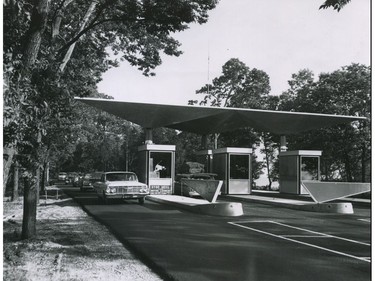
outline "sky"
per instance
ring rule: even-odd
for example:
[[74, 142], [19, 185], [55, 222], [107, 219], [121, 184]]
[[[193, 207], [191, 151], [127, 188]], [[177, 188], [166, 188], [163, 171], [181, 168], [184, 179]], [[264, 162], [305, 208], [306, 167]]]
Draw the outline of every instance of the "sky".
[[126, 62], [122, 62], [120, 67], [111, 69], [103, 75], [103, 79], [98, 86], [99, 91], [120, 100], [137, 102], [173, 104], [186, 105], [189, 99], [202, 100], [203, 96], [194, 93], [214, 78], [221, 75], [223, 65], [231, 58], [237, 58], [249, 67], [265, 71], [270, 76], [271, 94], [279, 95], [288, 88], [288, 81], [294, 73], [306, 68], [312, 70], [316, 79], [320, 73], [332, 72], [352, 63], [370, 64], [370, 0], [353, 0], [338, 13], [332, 9], [318, 10], [324, 0], [221, 0], [216, 8], [209, 12], [209, 20], [205, 25], [192, 24], [189, 29], [173, 36], [182, 44], [180, 48], [184, 53], [178, 57], [162, 56], [163, 63], [154, 70], [156, 77], [145, 77], [136, 67], [132, 67]]

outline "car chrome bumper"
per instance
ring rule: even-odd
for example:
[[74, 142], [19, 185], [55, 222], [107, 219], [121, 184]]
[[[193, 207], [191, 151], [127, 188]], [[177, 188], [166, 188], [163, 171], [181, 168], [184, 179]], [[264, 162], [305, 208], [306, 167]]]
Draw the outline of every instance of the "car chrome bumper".
[[121, 194], [105, 193], [106, 197], [110, 199], [135, 199], [142, 198], [150, 194]]

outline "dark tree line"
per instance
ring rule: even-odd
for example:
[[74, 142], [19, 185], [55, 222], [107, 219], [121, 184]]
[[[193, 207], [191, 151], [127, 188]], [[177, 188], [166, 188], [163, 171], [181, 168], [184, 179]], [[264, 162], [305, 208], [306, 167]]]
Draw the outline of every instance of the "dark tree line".
[[369, 66], [357, 64], [352, 64], [330, 73], [321, 73], [316, 82], [311, 71], [303, 70], [293, 75], [292, 80], [289, 81], [290, 89], [281, 95], [279, 110], [298, 111], [367, 117], [367, 120], [354, 122], [293, 136], [289, 138], [289, 148], [294, 149], [319, 149], [323, 150], [322, 160], [323, 164], [322, 171], [326, 180], [339, 179], [346, 181], [356, 181], [365, 182], [370, 180], [371, 136], [370, 120], [371, 116], [371, 70]]
[[[319, 113], [367, 117], [367, 121], [359, 121], [296, 135], [288, 136], [288, 143], [289, 149], [300, 149], [323, 150], [322, 163], [323, 180], [335, 180], [368, 182], [370, 178], [371, 140], [370, 126], [371, 100], [371, 74], [370, 67], [358, 64], [352, 64], [330, 73], [321, 73], [316, 81], [314, 75], [310, 70], [304, 69], [293, 75], [289, 82], [289, 89], [278, 96], [270, 95], [269, 79], [267, 74], [261, 70], [251, 69], [238, 59], [231, 59], [223, 65], [222, 75], [214, 79], [210, 85], [206, 85], [197, 91], [197, 95], [203, 95], [201, 101], [190, 101], [190, 104], [195, 104], [230, 107]], [[276, 154], [279, 146], [279, 137], [266, 132], [261, 132], [250, 129], [243, 129], [233, 132], [220, 134], [219, 146], [229, 146], [250, 147], [262, 143], [262, 151], [265, 155], [265, 160], [254, 167], [253, 178], [256, 180], [259, 176], [262, 168], [266, 168], [269, 180], [269, 186], [278, 176], [278, 167]]]
[[191, 23], [205, 23], [208, 18], [208, 11], [216, 7], [217, 0], [202, 0], [187, 1], [179, 0], [143, 1], [129, 0], [125, 1], [115, 0], [8, 0], [3, 3], [4, 44], [3, 48], [4, 68], [4, 128], [3, 187], [4, 193], [11, 167], [16, 161], [21, 165], [25, 191], [24, 224], [22, 238], [28, 238], [35, 235], [36, 200], [38, 195], [41, 169], [60, 142], [65, 142], [68, 151], [74, 141], [69, 131], [73, 100], [73, 96], [92, 96], [96, 94], [96, 85], [101, 79], [101, 75], [112, 66], [117, 66], [119, 61], [109, 58], [108, 49], [123, 60], [138, 68], [146, 76], [153, 75], [152, 69], [161, 64], [161, 53], [177, 57], [182, 53], [178, 48], [180, 43], [172, 37], [173, 33], [186, 30]]

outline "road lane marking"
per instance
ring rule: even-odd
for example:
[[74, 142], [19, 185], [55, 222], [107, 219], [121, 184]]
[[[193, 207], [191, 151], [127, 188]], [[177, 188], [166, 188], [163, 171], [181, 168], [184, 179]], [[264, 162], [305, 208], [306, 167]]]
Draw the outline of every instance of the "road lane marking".
[[[296, 240], [282, 235], [278, 235], [268, 232], [257, 229], [239, 224], [240, 223], [244, 223], [246, 222], [228, 222], [228, 224], [229, 224], [246, 229], [267, 235], [273, 237], [274, 237], [292, 242], [319, 249], [325, 251], [355, 259], [367, 262], [372, 262], [366, 257], [360, 257], [348, 254], [343, 252], [337, 251], [316, 245]], [[313, 232], [314, 231], [303, 230], [305, 229], [290, 226], [272, 221], [263, 221], [264, 222], [278, 224], [289, 227], [309, 232]], [[321, 233], [322, 235], [318, 237], [333, 238], [337, 238], [337, 237]], [[342, 240], [343, 240], [351, 242], [355, 240], [352, 240], [343, 238]], [[364, 243], [356, 241], [355, 242], [369, 246], [371, 245]], [[245, 223], [250, 223], [255, 221], [248, 221]], [[256, 221], [259, 222], [262, 222], [261, 221]], [[313, 233], [317, 233], [319, 232], [315, 232]]]
[[246, 223], [271, 223], [295, 229], [306, 232], [312, 233], [317, 235], [318, 236], [323, 236], [329, 238], [333, 238], [342, 240], [346, 241], [363, 245], [367, 246], [371, 246], [371, 244], [354, 240], [349, 239], [337, 236], [327, 234], [319, 232], [313, 231], [306, 229], [293, 226], [278, 222], [269, 220], [248, 220], [244, 221], [238, 221], [234, 222], [237, 224]]
[[331, 237], [319, 235], [281, 235], [279, 236], [287, 237], [302, 238], [331, 238]]
[[371, 219], [369, 218], [367, 219], [359, 219], [357, 220], [367, 222], [371, 223]]
[[287, 227], [299, 230], [304, 231], [311, 233], [318, 234], [316, 235], [321, 235], [327, 237], [338, 239], [350, 242], [367, 246], [371, 246], [371, 244], [354, 240], [341, 237], [327, 234], [319, 232], [313, 231], [310, 230], [297, 227], [273, 221], [269, 221], [275, 224], [281, 225]]

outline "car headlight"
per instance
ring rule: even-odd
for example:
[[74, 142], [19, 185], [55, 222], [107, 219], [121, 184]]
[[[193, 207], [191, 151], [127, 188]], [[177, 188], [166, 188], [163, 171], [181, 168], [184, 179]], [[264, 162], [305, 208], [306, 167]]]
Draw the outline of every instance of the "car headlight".
[[113, 187], [109, 186], [108, 188], [107, 186], [106, 193], [112, 193], [112, 194], [117, 192], [116, 187]]
[[143, 187], [145, 188], [141, 188], [140, 191], [142, 193], [149, 193], [149, 191], [148, 187]]

